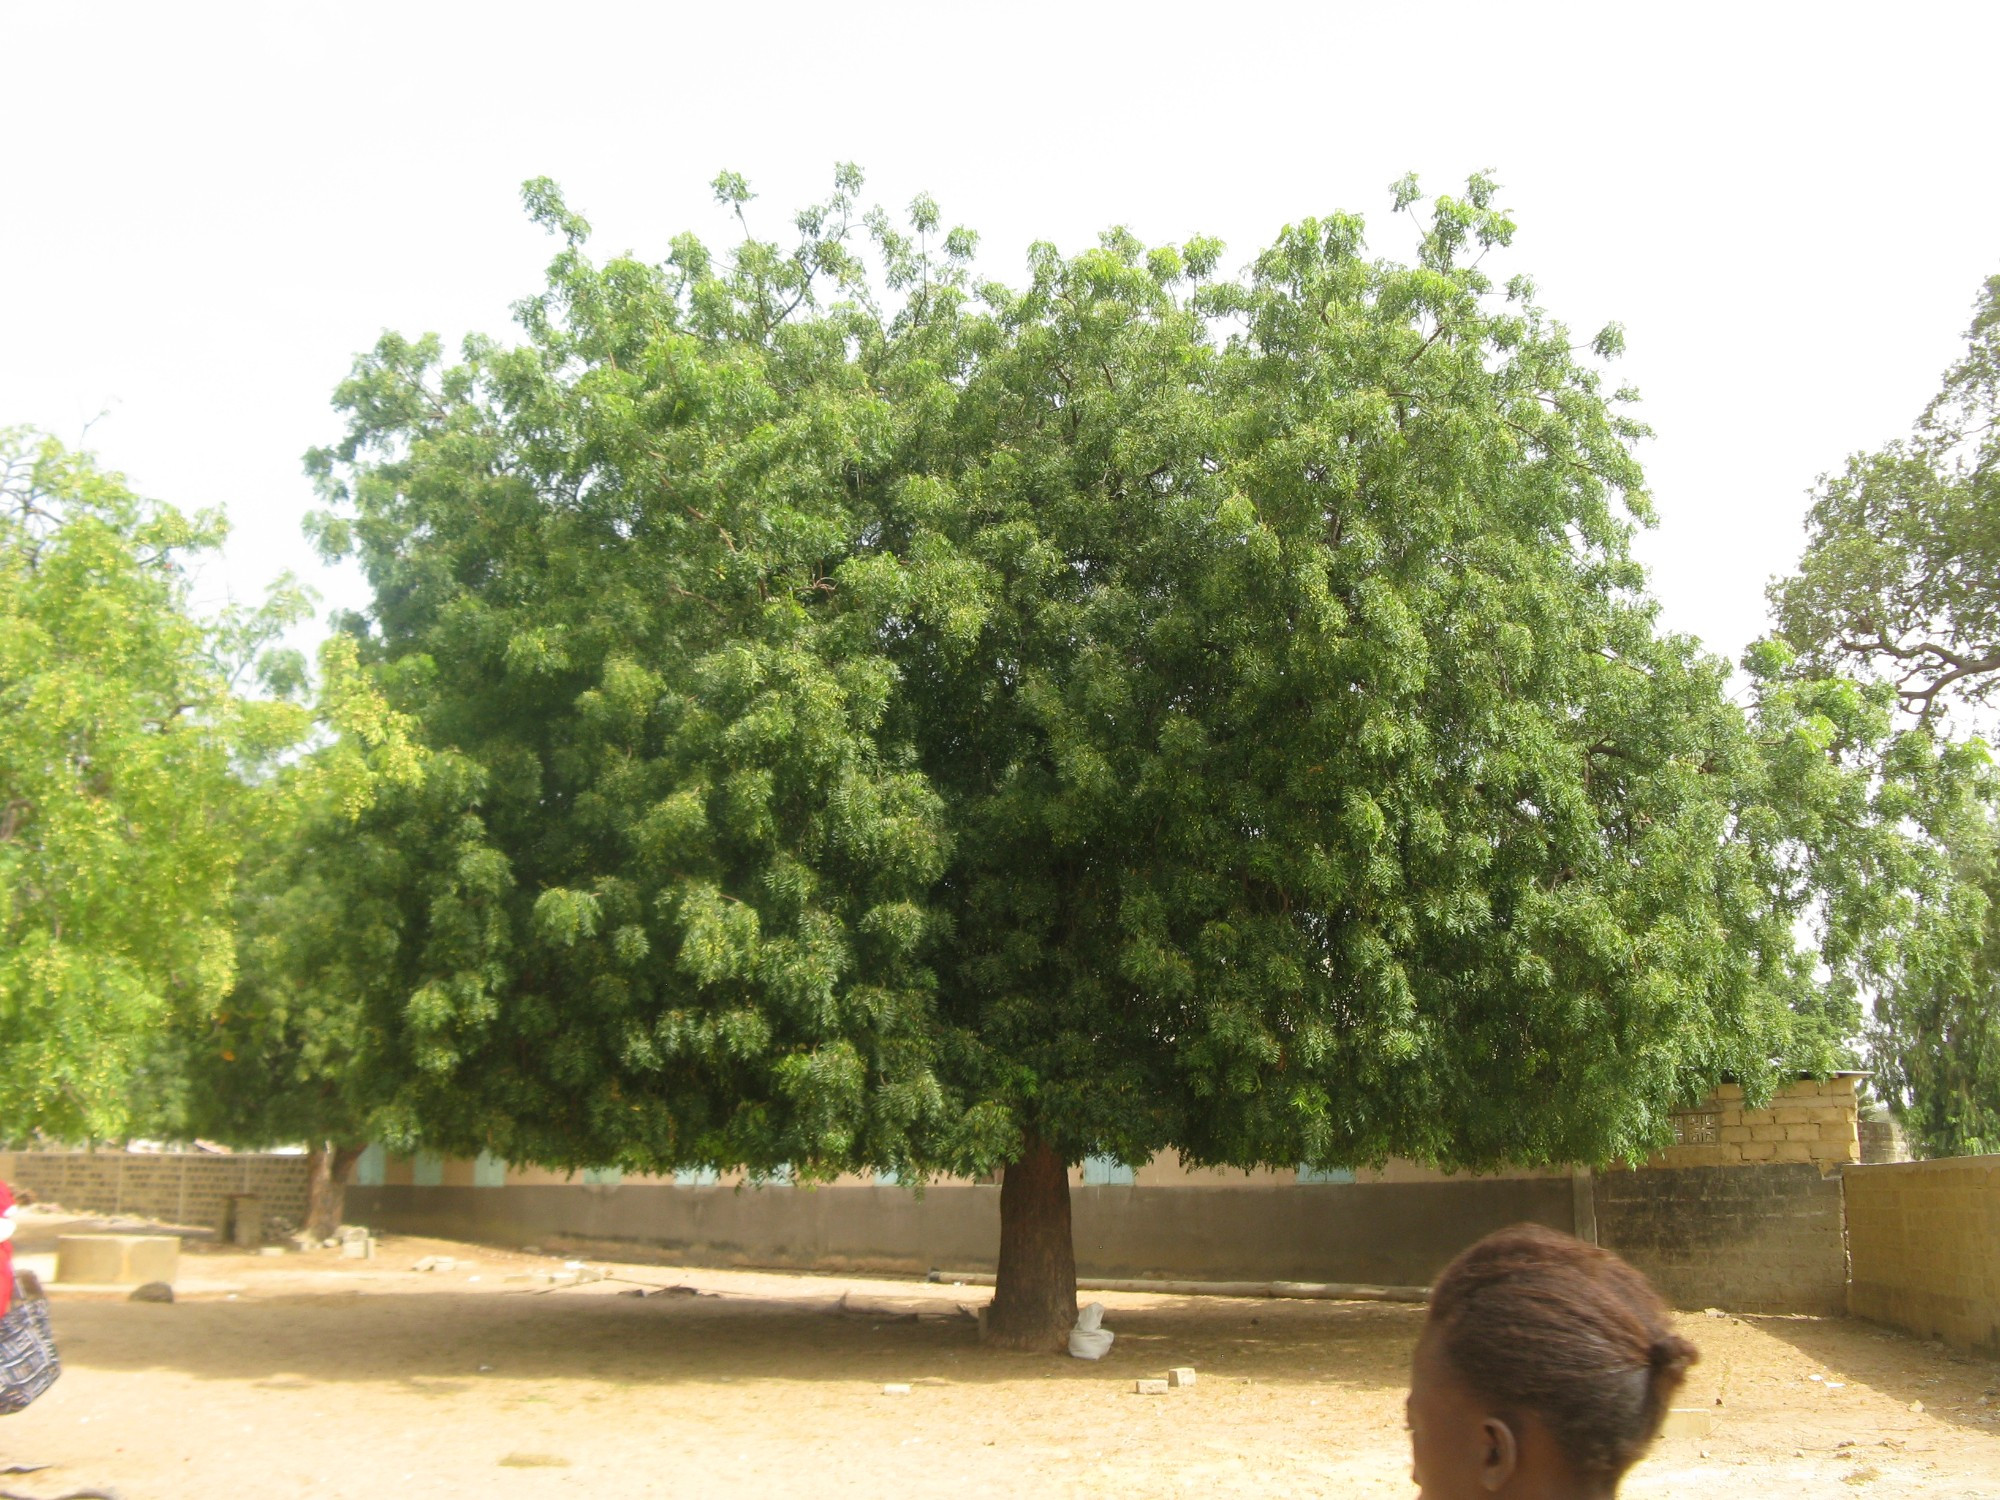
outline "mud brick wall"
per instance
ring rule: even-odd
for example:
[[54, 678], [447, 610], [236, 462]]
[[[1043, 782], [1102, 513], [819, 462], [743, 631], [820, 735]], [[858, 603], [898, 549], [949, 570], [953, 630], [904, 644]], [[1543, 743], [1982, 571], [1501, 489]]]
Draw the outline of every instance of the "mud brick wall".
[[2000, 1357], [2000, 1155], [1852, 1167], [1844, 1172], [1852, 1269], [1848, 1309], [1855, 1315], [1896, 1326], [1925, 1338], [1938, 1337], [1959, 1348]]
[[1724, 1084], [1697, 1108], [1678, 1112], [1674, 1118], [1676, 1143], [1649, 1161], [1649, 1167], [1680, 1167], [1815, 1163], [1826, 1169], [1861, 1160], [1855, 1073], [1822, 1080], [1800, 1080], [1775, 1093], [1764, 1109], [1747, 1108], [1740, 1085]]
[[303, 1155], [94, 1152], [23, 1152], [0, 1155], [0, 1179], [73, 1211], [148, 1218], [178, 1225], [215, 1226], [228, 1194], [254, 1193], [260, 1196], [266, 1237], [275, 1237], [281, 1226], [294, 1227], [303, 1221], [307, 1200], [307, 1164]]
[[1736, 1312], [1840, 1314], [1846, 1310], [1847, 1257], [1841, 1175], [1823, 1175], [1818, 1164], [1804, 1163], [1629, 1170], [1604, 1173], [1596, 1178], [1594, 1197], [1599, 1243], [1620, 1253], [1652, 1279], [1669, 1301], [1682, 1308], [1717, 1306]]

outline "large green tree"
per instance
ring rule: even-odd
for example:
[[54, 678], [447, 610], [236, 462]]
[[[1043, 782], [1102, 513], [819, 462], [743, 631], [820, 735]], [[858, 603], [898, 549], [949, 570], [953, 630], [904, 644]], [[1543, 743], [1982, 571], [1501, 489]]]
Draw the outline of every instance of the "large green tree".
[[190, 608], [188, 559], [222, 539], [222, 520], [140, 500], [119, 477], [51, 439], [18, 428], [0, 433], [0, 1058], [0, 1139], [40, 1132], [61, 1140], [115, 1137], [124, 1132], [159, 1029], [178, 1006], [206, 1006], [228, 991], [234, 974], [230, 903], [248, 793], [244, 774], [292, 742], [302, 725], [282, 698], [244, 696], [244, 674], [262, 665], [288, 688], [296, 676], [291, 658], [267, 651], [270, 636], [297, 614], [297, 594], [282, 590], [265, 610], [204, 621]]
[[[1514, 235], [1486, 180], [1429, 203], [1400, 183], [1396, 208], [1423, 215], [1415, 265], [1371, 257], [1357, 217], [1300, 221], [1236, 278], [1213, 241], [1150, 248], [1122, 230], [1075, 257], [1038, 245], [1022, 288], [972, 281], [973, 239], [919, 198], [905, 228], [854, 211], [858, 176], [843, 170], [833, 199], [801, 215], [793, 248], [749, 238], [725, 258], [684, 236], [663, 263], [587, 258], [587, 227], [539, 182], [530, 208], [566, 241], [514, 347], [385, 338], [341, 391], [349, 435], [315, 460], [331, 500], [322, 536], [368, 568], [382, 682], [433, 750], [475, 767], [480, 787], [428, 863], [449, 891], [407, 911], [398, 975], [375, 1014], [406, 1064], [393, 1110], [414, 1137], [552, 1163], [791, 1165], [806, 1178], [869, 1163], [918, 1173], [1005, 1170], [993, 1342], [1048, 1348], [1075, 1317], [1066, 1166], [1097, 1152], [1138, 1161], [1166, 1147], [1204, 1164], [1596, 1162], [1656, 1145], [1673, 1106], [1729, 1075], [1757, 1094], [1788, 1069], [1830, 1067], [1858, 1014], [1794, 932], [1826, 911], [1813, 839], [1853, 785], [1829, 756], [1829, 716], [1783, 692], [1754, 723], [1725, 696], [1726, 666], [1658, 630], [1627, 537], [1649, 513], [1630, 443], [1642, 431], [1599, 384], [1617, 329], [1579, 347], [1520, 278], [1499, 287], [1480, 264]], [[747, 216], [748, 188], [725, 174], [717, 192]]]

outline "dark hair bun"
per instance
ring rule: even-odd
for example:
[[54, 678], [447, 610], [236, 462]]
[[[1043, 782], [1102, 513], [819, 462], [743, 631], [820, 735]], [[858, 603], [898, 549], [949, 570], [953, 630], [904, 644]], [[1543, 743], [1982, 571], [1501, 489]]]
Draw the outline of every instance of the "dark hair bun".
[[1649, 1350], [1649, 1362], [1655, 1381], [1665, 1377], [1676, 1386], [1684, 1379], [1688, 1370], [1699, 1358], [1698, 1350], [1690, 1341], [1676, 1334], [1668, 1333], [1655, 1338]]

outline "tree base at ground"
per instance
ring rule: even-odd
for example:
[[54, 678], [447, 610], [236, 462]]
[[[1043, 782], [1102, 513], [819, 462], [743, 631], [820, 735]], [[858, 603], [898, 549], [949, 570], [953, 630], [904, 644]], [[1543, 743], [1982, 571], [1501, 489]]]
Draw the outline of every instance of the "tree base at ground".
[[1031, 1136], [1021, 1157], [1005, 1169], [1001, 1190], [1001, 1236], [995, 1296], [980, 1319], [981, 1340], [987, 1347], [1035, 1352], [1061, 1352], [1077, 1319], [1076, 1278], [1067, 1165], [1049, 1144]]

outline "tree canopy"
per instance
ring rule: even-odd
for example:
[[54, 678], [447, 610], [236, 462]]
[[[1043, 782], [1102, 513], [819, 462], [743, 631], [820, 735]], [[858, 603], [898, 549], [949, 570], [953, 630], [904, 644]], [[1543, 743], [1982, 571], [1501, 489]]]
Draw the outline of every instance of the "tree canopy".
[[[385, 337], [339, 392], [348, 435], [312, 460], [328, 495], [324, 545], [360, 556], [376, 595], [364, 632], [387, 698], [460, 778], [453, 811], [396, 847], [425, 878], [404, 888], [396, 975], [374, 1014], [405, 1064], [392, 1111], [414, 1138], [549, 1163], [974, 1173], [1007, 1166], [996, 1337], [1044, 1343], [1074, 1315], [1063, 1163], [1174, 1148], [1198, 1164], [1597, 1162], [1657, 1145], [1673, 1107], [1731, 1076], [1757, 1095], [1790, 1070], [1831, 1068], [1859, 1019], [1840, 954], [1826, 983], [1797, 927], [1865, 897], [1886, 847], [1846, 838], [1847, 886], [1830, 901], [1815, 852], [1867, 791], [1827, 751], [1882, 707], [1849, 683], [1773, 689], [1754, 718], [1725, 696], [1726, 665], [1658, 628], [1627, 538], [1649, 515], [1626, 392], [1603, 389], [1618, 330], [1577, 343], [1520, 276], [1501, 286], [1481, 266], [1515, 236], [1486, 179], [1434, 201], [1399, 183], [1395, 208], [1422, 215], [1414, 265], [1370, 256], [1359, 217], [1300, 220], [1236, 277], [1213, 240], [1150, 247], [1121, 229], [1076, 256], [1037, 245], [1021, 288], [974, 278], [975, 238], [919, 198], [903, 226], [858, 208], [859, 175], [846, 168], [788, 248], [751, 237], [725, 256], [684, 235], [662, 262], [587, 257], [588, 227], [545, 181], [528, 185], [529, 209], [564, 242], [513, 346]], [[725, 173], [717, 194], [747, 217], [748, 187]]]

